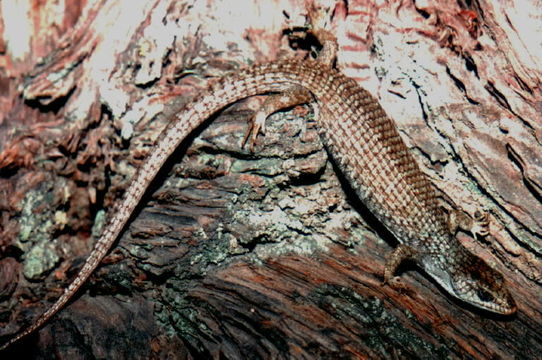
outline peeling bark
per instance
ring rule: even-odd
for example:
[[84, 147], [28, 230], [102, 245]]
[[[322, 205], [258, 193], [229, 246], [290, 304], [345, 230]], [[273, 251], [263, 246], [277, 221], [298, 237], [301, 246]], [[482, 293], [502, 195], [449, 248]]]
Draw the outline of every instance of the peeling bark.
[[[542, 351], [542, 257], [541, 80], [540, 8], [520, 2], [461, 1], [448, 2], [404, 0], [377, 4], [367, 1], [332, 2], [330, 10], [340, 47], [338, 66], [376, 96], [394, 120], [422, 168], [446, 199], [472, 213], [479, 208], [489, 212], [491, 237], [484, 239], [461, 238], [470, 249], [502, 272], [519, 306], [518, 314], [507, 319], [480, 312], [456, 301], [408, 263], [402, 276], [407, 290], [401, 293], [382, 284], [383, 265], [395, 242], [366, 210], [333, 167], [318, 138], [310, 105], [272, 115], [254, 153], [239, 147], [247, 122], [260, 100], [252, 99], [227, 107], [179, 149], [151, 187], [121, 239], [75, 300], [36, 335], [10, 352], [28, 358], [68, 357], [133, 358], [403, 358], [537, 358]], [[7, 338], [29, 323], [55, 300], [80, 268], [104, 222], [104, 215], [120, 196], [160, 132], [175, 112], [209, 81], [246, 64], [294, 54], [281, 30], [305, 24], [306, 2], [279, 0], [253, 3], [149, 0], [145, 2], [30, 2], [17, 1], [18, 8], [1, 1], [0, 97], [0, 336]], [[28, 30], [28, 38], [17, 38], [12, 19]]]

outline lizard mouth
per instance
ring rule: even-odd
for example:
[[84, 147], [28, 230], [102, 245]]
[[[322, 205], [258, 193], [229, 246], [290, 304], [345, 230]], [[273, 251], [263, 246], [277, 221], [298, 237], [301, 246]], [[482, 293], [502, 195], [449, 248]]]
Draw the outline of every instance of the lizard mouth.
[[463, 291], [457, 291], [460, 295], [459, 298], [481, 309], [505, 316], [514, 314], [517, 310], [517, 306], [514, 300], [507, 290], [503, 287], [496, 289], [488, 289], [481, 287], [474, 287]]
[[514, 314], [517, 310], [517, 306], [511, 295], [507, 293], [505, 297], [501, 295], [500, 301], [484, 302], [484, 307], [489, 308], [493, 311], [502, 315], [510, 315]]

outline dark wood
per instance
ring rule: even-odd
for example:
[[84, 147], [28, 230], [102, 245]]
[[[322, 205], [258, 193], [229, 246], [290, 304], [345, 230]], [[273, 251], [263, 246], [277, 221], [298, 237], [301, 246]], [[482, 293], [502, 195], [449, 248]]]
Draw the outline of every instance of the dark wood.
[[[514, 317], [501, 317], [479, 311], [457, 302], [409, 263], [402, 267], [403, 292], [382, 285], [383, 265], [395, 242], [363, 207], [334, 168], [318, 138], [309, 105], [273, 115], [253, 154], [239, 145], [248, 121], [260, 102], [257, 98], [230, 106], [178, 150], [150, 190], [117, 245], [78, 296], [48, 326], [6, 354], [37, 358], [128, 358], [426, 358], [537, 358], [542, 351], [541, 257], [542, 251], [540, 72], [540, 45], [529, 30], [542, 16], [542, 9], [525, 7], [525, 2], [478, 2], [401, 1], [374, 5], [372, 1], [339, 2], [329, 9], [340, 46], [338, 66], [374, 94], [397, 123], [404, 138], [424, 170], [448, 200], [472, 212], [479, 207], [489, 212], [492, 223], [489, 238], [474, 240], [462, 233], [461, 240], [505, 275], [520, 309]], [[249, 2], [216, 1], [211, 3], [154, 0], [141, 4], [113, 0], [102, 3], [68, 2], [64, 11], [53, 11], [48, 1], [33, 4], [32, 16], [18, 18], [20, 27], [30, 22], [33, 37], [26, 52], [17, 53], [4, 1], [0, 7], [4, 37], [0, 41], [0, 232], [0, 336], [8, 338], [49, 306], [80, 268], [102, 223], [101, 211], [111, 209], [168, 119], [207, 81], [247, 63], [295, 54], [280, 31], [290, 25], [301, 25], [307, 4], [301, 1]]]

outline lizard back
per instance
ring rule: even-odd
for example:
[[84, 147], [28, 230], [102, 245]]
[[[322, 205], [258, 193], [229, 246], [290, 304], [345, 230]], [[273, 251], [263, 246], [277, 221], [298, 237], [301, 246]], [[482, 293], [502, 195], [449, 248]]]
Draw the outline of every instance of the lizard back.
[[369, 92], [359, 86], [356, 81], [317, 61], [305, 61], [305, 63], [290, 63], [277, 65], [294, 80], [300, 77], [300, 84], [314, 94], [320, 111], [317, 121], [320, 135], [338, 166], [369, 210], [395, 235], [400, 242], [415, 245], [425, 237], [439, 237], [445, 241], [448, 237], [445, 214], [439, 206], [434, 188], [420, 168], [402, 140], [393, 121], [388, 117], [379, 103]]

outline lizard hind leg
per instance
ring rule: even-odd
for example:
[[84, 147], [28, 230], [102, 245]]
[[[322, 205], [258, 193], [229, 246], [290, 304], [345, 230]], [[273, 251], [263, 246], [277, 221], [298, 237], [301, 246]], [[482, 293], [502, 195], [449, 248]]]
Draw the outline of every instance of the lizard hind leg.
[[[279, 110], [311, 102], [313, 98], [312, 94], [302, 86], [292, 86], [291, 88], [279, 94], [275, 94], [271, 95], [267, 98], [262, 106], [251, 119], [241, 145], [244, 148], [248, 141], [250, 151], [253, 152], [256, 139], [259, 133], [265, 134], [265, 122], [268, 117]], [[327, 12], [322, 9], [315, 8], [310, 10], [308, 16], [311, 27], [307, 32], [314, 36], [322, 47], [317, 58], [318, 61], [331, 67], [335, 61], [338, 49], [336, 37], [329, 31], [325, 29], [327, 22]]]
[[337, 56], [338, 48], [338, 43], [335, 35], [331, 31], [327, 30], [331, 25], [332, 19], [334, 12], [332, 8], [324, 6], [317, 6], [313, 3], [309, 8], [308, 13], [308, 19], [310, 27], [308, 33], [315, 37], [322, 47], [317, 58], [318, 61], [329, 66], [333, 66]]
[[[331, 26], [334, 10], [329, 7], [320, 7], [313, 4], [307, 9], [307, 23], [299, 27], [292, 27], [285, 30], [285, 34], [287, 34], [291, 44], [297, 44], [297, 48], [301, 44], [305, 44], [301, 47], [308, 49], [311, 48], [317, 52], [316, 60], [322, 64], [333, 67], [338, 54], [338, 44], [336, 36], [332, 31], [328, 30]], [[318, 52], [314, 47], [314, 39], [318, 44]]]
[[265, 134], [265, 122], [268, 116], [280, 110], [302, 104], [310, 103], [313, 99], [312, 94], [306, 89], [300, 86], [292, 86], [291, 88], [280, 94], [273, 94], [267, 97], [260, 109], [256, 112], [249, 122], [249, 126], [245, 134], [242, 144], [243, 149], [248, 141], [250, 151], [253, 152], [256, 139], [259, 133]]

